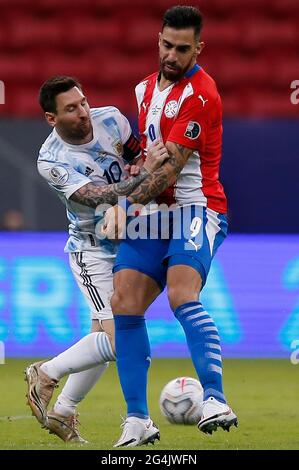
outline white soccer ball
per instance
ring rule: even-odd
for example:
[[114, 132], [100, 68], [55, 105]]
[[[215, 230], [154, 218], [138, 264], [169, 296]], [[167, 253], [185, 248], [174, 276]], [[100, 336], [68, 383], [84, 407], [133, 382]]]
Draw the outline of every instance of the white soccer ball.
[[201, 411], [203, 400], [203, 389], [199, 381], [190, 377], [179, 377], [166, 384], [161, 393], [159, 403], [162, 414], [167, 418], [169, 422], [177, 424], [197, 424], [201, 417]]

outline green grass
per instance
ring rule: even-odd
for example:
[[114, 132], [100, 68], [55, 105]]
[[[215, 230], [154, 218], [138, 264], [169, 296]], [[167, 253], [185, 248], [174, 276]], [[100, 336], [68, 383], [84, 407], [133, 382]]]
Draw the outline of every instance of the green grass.
[[[195, 376], [190, 360], [167, 359], [169, 360], [153, 360], [149, 382], [149, 399], [151, 415], [161, 431], [161, 441], [155, 445], [155, 451], [167, 449], [199, 449], [299, 449], [298, 433], [299, 413], [298, 399], [299, 393], [299, 366], [292, 365], [286, 360], [226, 360], [224, 364], [225, 370], [225, 390], [231, 404], [238, 415], [239, 421], [239, 429], [233, 428], [229, 434], [219, 430], [211, 436], [204, 435], [198, 431], [196, 426], [170, 425], [160, 413], [158, 403], [160, 391], [167, 382], [176, 377], [186, 375]], [[88, 445], [65, 444], [56, 437], [42, 430], [25, 403], [26, 384], [23, 380], [23, 371], [29, 360], [8, 360], [5, 365], [0, 366], [0, 449], [110, 449], [120, 434], [120, 416], [126, 413], [114, 364], [112, 364], [99, 383], [80, 406], [81, 434], [89, 441]]]

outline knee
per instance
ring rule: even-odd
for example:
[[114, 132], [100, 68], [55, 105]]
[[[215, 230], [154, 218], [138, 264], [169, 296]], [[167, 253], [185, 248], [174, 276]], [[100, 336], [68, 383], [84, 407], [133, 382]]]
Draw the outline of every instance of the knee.
[[124, 297], [120, 291], [116, 290], [115, 290], [112, 296], [111, 301], [111, 306], [113, 313], [122, 312], [123, 310], [123, 306], [125, 302], [125, 301]]
[[111, 299], [111, 304], [112, 310], [114, 314], [140, 314], [144, 313], [144, 308], [142, 300], [135, 296], [134, 292], [131, 294], [122, 290], [115, 290], [113, 295]]
[[173, 312], [180, 306], [186, 303], [199, 300], [199, 292], [196, 290], [194, 290], [186, 288], [182, 288], [181, 289], [179, 285], [177, 286], [169, 286], [167, 291], [169, 303], [171, 308]]

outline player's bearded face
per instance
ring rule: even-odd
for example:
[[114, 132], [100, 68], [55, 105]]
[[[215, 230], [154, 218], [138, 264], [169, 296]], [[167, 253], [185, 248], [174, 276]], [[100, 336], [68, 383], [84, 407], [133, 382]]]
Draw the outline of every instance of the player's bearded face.
[[83, 139], [91, 132], [92, 128], [90, 117], [80, 117], [82, 118], [71, 120], [67, 119], [62, 121], [60, 126], [63, 130], [65, 135], [69, 135], [69, 137], [72, 137], [79, 140]]
[[56, 126], [62, 136], [79, 142], [85, 139], [88, 135], [92, 133], [92, 126], [90, 116], [90, 111], [89, 106], [85, 97], [79, 89], [75, 87], [67, 92], [58, 95], [56, 101], [57, 107], [56, 122]]
[[174, 82], [180, 80], [189, 69], [195, 64], [197, 56], [197, 42], [195, 38], [193, 28], [178, 30], [166, 26], [160, 36], [159, 41], [160, 63], [160, 70], [165, 79]]
[[173, 61], [169, 61], [166, 57], [165, 59], [161, 58], [160, 61], [160, 70], [164, 77], [168, 80], [172, 82], [175, 82], [181, 79], [187, 71], [191, 66], [191, 59], [189, 62], [185, 67], [180, 66], [177, 62]]

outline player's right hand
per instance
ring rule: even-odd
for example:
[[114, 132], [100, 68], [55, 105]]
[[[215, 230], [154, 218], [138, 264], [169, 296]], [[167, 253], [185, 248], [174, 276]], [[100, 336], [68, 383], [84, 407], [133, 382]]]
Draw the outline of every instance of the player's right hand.
[[167, 150], [162, 141], [158, 140], [157, 139], [147, 150], [147, 156], [143, 166], [149, 173], [152, 173], [160, 167], [169, 157], [168, 151]]
[[137, 165], [132, 165], [128, 164], [126, 165], [125, 165], [124, 169], [128, 172], [130, 176], [137, 176], [141, 173], [140, 172], [141, 167]]
[[126, 212], [120, 205], [116, 205], [110, 207], [106, 212], [104, 218], [104, 223], [101, 229], [101, 233], [103, 237], [106, 237], [112, 241], [118, 241], [122, 239], [125, 232], [126, 224]]

